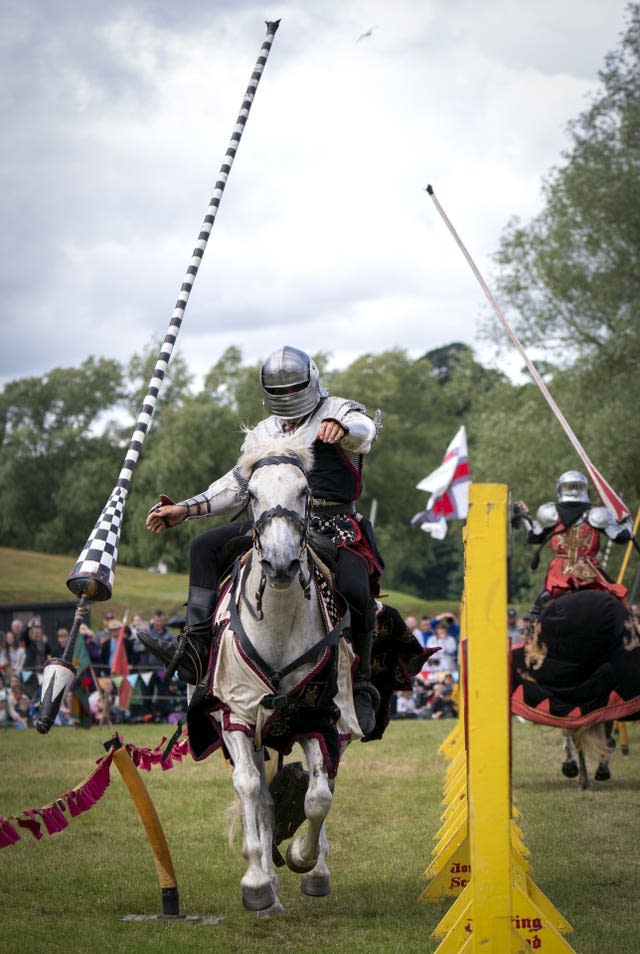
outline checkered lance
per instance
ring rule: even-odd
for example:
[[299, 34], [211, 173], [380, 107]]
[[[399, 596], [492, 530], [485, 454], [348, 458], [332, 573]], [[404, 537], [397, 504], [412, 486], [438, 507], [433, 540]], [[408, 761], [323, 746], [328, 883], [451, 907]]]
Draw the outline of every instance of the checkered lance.
[[74, 594], [99, 601], [111, 598], [124, 508], [132, 474], [138, 460], [143, 442], [149, 427], [157, 399], [180, 328], [190, 293], [194, 283], [249, 113], [280, 20], [267, 23], [267, 32], [254, 68], [218, 177], [176, 304], [132, 437], [129, 443], [122, 468], [116, 484], [85, 545], [67, 581], [67, 585]]

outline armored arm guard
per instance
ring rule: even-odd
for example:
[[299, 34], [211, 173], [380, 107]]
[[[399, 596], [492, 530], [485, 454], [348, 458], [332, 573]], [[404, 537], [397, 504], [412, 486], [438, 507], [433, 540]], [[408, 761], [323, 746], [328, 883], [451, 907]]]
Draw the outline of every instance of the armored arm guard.
[[345, 429], [346, 433], [340, 443], [348, 452], [365, 454], [369, 452], [373, 443], [382, 424], [382, 413], [377, 409], [374, 420], [367, 415], [365, 406], [356, 402], [344, 400], [339, 398], [329, 398], [325, 403], [322, 409], [322, 420], [331, 419], [336, 421]]
[[594, 507], [589, 510], [587, 517], [587, 522], [593, 527], [598, 530], [603, 530], [610, 539], [617, 543], [627, 543], [631, 538], [631, 519], [629, 518], [622, 523], [617, 523], [608, 508], [604, 507]]
[[247, 499], [246, 483], [235, 467], [234, 469], [212, 483], [206, 491], [191, 498], [181, 501], [178, 505], [187, 507], [187, 519], [211, 515], [231, 515], [244, 507]]

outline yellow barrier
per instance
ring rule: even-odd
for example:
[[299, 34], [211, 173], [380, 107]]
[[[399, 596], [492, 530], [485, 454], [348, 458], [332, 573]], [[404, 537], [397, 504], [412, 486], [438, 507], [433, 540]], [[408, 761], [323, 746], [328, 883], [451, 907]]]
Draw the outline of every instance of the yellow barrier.
[[[617, 580], [619, 584], [623, 582], [633, 547], [633, 543], [630, 539], [626, 547]], [[639, 508], [632, 527], [632, 534], [636, 537], [640, 524], [640, 508]]]
[[520, 815], [512, 803], [510, 761], [510, 722], [509, 644], [506, 632], [507, 586], [507, 488], [502, 485], [473, 484], [470, 489], [470, 508], [465, 534], [465, 590], [462, 619], [466, 653], [461, 672], [463, 706], [458, 724], [440, 749], [450, 759], [445, 786], [445, 809], [432, 860], [424, 875], [432, 879], [419, 900], [433, 902], [451, 894], [456, 900], [432, 934], [443, 939], [436, 954], [513, 954], [539, 950], [552, 954], [574, 951], [561, 935], [573, 929], [529, 877], [527, 855], [516, 820]]

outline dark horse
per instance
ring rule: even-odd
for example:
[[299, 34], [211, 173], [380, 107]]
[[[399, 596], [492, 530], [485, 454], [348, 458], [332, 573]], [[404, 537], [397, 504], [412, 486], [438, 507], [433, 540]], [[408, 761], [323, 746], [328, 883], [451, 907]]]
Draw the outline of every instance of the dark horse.
[[[584, 589], [568, 593], [555, 599], [545, 607], [524, 645], [514, 647], [512, 654], [512, 712], [532, 721], [561, 728], [577, 748], [580, 761], [579, 771], [581, 787], [587, 788], [585, 753], [594, 755], [600, 764], [595, 778], [608, 779], [608, 746], [604, 724], [615, 720], [640, 719], [640, 642], [625, 605], [609, 592], [597, 589]], [[572, 764], [562, 770], [569, 778], [578, 774]]]

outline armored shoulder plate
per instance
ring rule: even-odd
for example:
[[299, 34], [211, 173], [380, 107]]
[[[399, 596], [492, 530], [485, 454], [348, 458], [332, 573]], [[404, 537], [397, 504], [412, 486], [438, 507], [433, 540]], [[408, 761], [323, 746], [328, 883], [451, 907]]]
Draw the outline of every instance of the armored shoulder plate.
[[604, 530], [614, 521], [610, 512], [606, 507], [593, 507], [589, 509], [587, 516], [587, 522], [597, 530]]
[[559, 518], [557, 507], [555, 503], [552, 501], [543, 504], [539, 507], [536, 516], [538, 524], [543, 528], [554, 526], [558, 522]]

